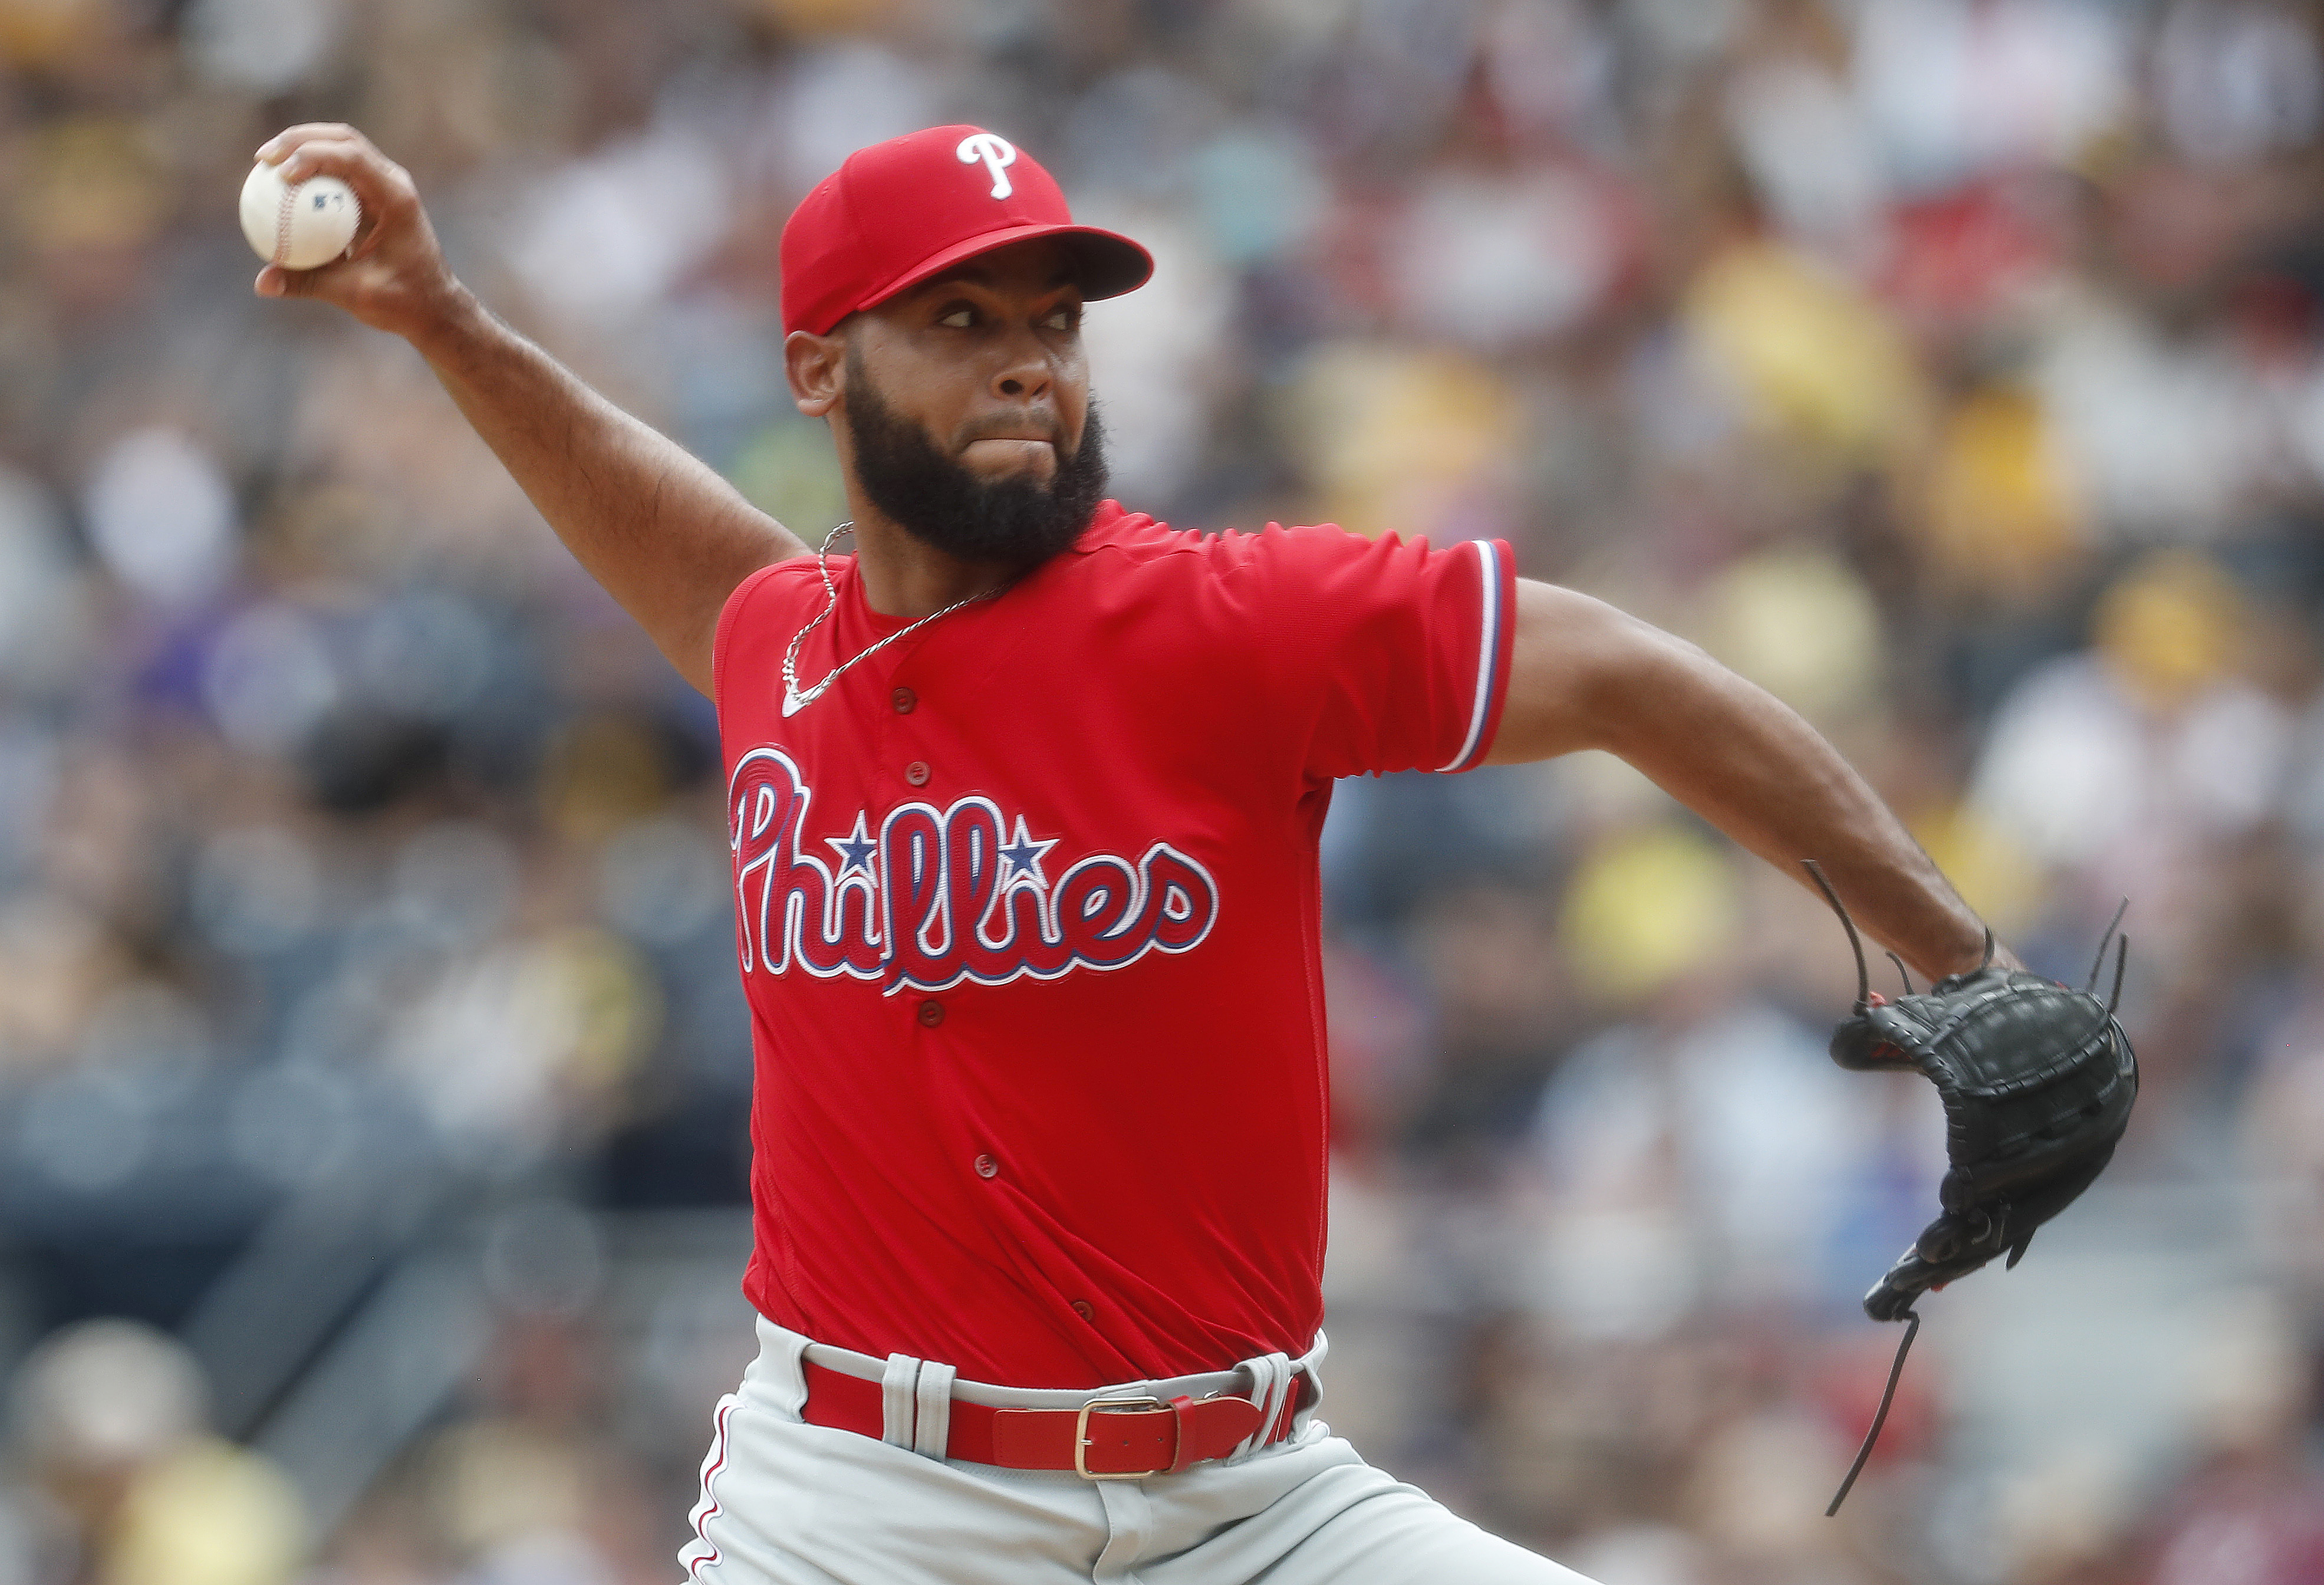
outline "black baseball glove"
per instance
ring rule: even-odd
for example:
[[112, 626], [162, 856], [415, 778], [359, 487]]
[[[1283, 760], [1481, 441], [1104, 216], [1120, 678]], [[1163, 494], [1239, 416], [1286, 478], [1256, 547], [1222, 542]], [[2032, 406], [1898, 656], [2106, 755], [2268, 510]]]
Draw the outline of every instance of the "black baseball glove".
[[1810, 872], [1843, 922], [1857, 959], [1860, 991], [1852, 1014], [1834, 1033], [1830, 1052], [1840, 1065], [1855, 1070], [1913, 1069], [1936, 1084], [1947, 1118], [1949, 1168], [1939, 1189], [1941, 1212], [1862, 1301], [1868, 1315], [1880, 1321], [1919, 1320], [1913, 1308], [1922, 1295], [1975, 1271], [2006, 1251], [2014, 1267], [2040, 1226], [2064, 1209], [2098, 1177], [2125, 1131], [2138, 1085], [2135, 1054], [2115, 1014], [2128, 943], [2118, 947], [2112, 1000], [2100, 1001], [2094, 990], [2115, 926], [2102, 939], [2088, 987], [2078, 991], [2032, 973], [1993, 965], [1990, 935], [1983, 967], [1947, 978], [1892, 1000], [1872, 992], [1856, 928], [1817, 866]]

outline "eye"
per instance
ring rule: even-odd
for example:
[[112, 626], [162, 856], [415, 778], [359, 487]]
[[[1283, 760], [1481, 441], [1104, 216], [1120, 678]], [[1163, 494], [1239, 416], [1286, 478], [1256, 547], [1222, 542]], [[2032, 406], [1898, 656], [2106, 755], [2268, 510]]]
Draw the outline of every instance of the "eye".
[[1070, 333], [1077, 328], [1081, 319], [1081, 309], [1076, 305], [1065, 305], [1057, 309], [1041, 321], [1042, 327], [1060, 333]]
[[974, 309], [968, 304], [955, 304], [947, 309], [938, 318], [937, 323], [943, 327], [964, 329], [972, 327], [974, 322]]

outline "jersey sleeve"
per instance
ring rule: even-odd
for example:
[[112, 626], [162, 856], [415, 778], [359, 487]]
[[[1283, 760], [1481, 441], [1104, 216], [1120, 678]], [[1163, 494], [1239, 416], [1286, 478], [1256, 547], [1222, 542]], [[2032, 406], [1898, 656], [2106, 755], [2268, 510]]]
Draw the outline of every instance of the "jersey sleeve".
[[1273, 722], [1290, 732], [1306, 776], [1322, 779], [1411, 769], [1461, 772], [1481, 763], [1498, 728], [1509, 674], [1516, 575], [1506, 542], [1480, 539], [1433, 549], [1425, 539], [1369, 539], [1328, 527], [1268, 530], [1246, 542], [1248, 582]]

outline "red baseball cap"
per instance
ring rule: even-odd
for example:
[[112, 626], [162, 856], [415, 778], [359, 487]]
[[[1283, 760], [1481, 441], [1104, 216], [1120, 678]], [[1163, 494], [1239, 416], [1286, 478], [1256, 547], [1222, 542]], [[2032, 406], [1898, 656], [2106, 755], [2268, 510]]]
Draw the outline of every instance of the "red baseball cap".
[[788, 220], [780, 242], [781, 298], [785, 329], [827, 334], [849, 314], [876, 305], [958, 262], [1018, 241], [1049, 236], [1065, 238], [1073, 247], [1084, 297], [1091, 300], [1123, 294], [1144, 283], [1153, 271], [1152, 258], [1141, 245], [1113, 232], [1074, 224], [1064, 194], [1047, 171], [1008, 141], [974, 125], [956, 124], [927, 129], [857, 151], [811, 191]]

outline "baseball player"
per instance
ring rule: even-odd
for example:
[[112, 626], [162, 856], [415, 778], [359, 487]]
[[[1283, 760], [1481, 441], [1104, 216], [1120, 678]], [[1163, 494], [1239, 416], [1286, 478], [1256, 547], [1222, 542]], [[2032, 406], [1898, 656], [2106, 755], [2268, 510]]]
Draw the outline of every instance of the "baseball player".
[[1363, 1461], [1318, 1417], [1327, 1123], [1316, 844], [1335, 778], [1613, 751], [1763, 858], [1817, 857], [1856, 918], [1928, 978], [1975, 970], [1992, 952], [1987, 931], [1861, 779], [1795, 714], [1689, 645], [1581, 594], [1516, 577], [1506, 544], [1371, 541], [1324, 526], [1203, 538], [1113, 503], [1079, 327], [1084, 303], [1134, 290], [1152, 267], [1136, 242], [1073, 222], [1058, 186], [1028, 153], [985, 129], [940, 126], [858, 152], [799, 205], [780, 244], [786, 373], [798, 410], [829, 423], [853, 520], [804, 544], [675, 444], [614, 408], [489, 314], [447, 270], [410, 178], [351, 127], [310, 124], [265, 145], [290, 181], [327, 171], [353, 184], [367, 219], [350, 258], [311, 272], [261, 272], [261, 295], [316, 297], [410, 341], [566, 543], [718, 711], [727, 768], [740, 969], [754, 1018], [754, 1248], [743, 1286], [760, 1315], [761, 1355], [719, 1409], [684, 1568], [700, 1582], [1145, 1580], [1148, 1584], [1575, 1580], [1574, 1573], [1480, 1531]]

